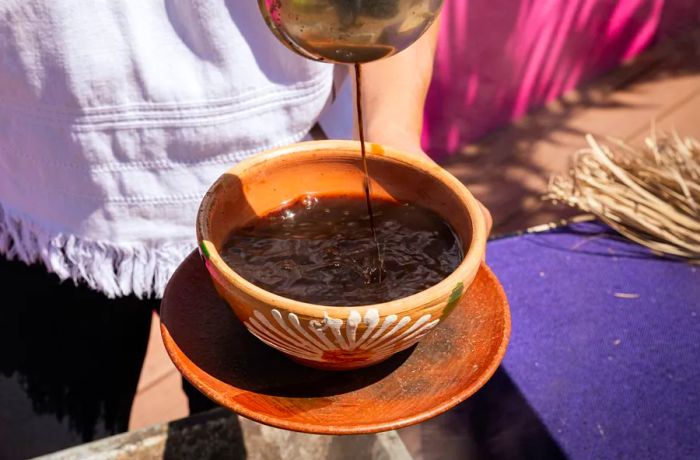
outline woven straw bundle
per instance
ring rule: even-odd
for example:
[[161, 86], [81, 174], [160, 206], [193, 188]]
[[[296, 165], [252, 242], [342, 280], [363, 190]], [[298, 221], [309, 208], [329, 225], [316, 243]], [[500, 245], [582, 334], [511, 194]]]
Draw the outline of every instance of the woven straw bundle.
[[682, 138], [676, 133], [659, 137], [654, 134], [646, 139], [643, 148], [634, 148], [618, 140], [610, 139], [604, 144], [599, 142], [590, 134], [586, 136], [589, 147], [576, 153], [573, 167], [567, 176], [556, 176], [552, 178], [546, 198], [572, 206], [593, 214], [623, 235], [657, 252], [690, 259], [695, 262], [700, 261], [700, 142], [691, 138]]

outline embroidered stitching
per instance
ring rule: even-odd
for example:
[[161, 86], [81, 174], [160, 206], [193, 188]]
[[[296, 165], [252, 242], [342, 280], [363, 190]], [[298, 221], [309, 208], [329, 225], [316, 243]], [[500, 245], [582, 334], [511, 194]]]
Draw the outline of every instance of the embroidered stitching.
[[[203, 126], [215, 124], [245, 116], [249, 116], [253, 113], [262, 114], [277, 108], [284, 103], [300, 102], [305, 99], [313, 97], [329, 89], [324, 84], [306, 92], [293, 94], [278, 98], [268, 100], [258, 104], [259, 101], [249, 101], [257, 104], [246, 107], [233, 107], [215, 114], [204, 112], [165, 117], [161, 115], [143, 117], [144, 113], [134, 113], [122, 120], [116, 119], [110, 119], [92, 122], [80, 120], [73, 120], [70, 127], [72, 132], [84, 132], [111, 129], [129, 129], [135, 127], [171, 127], [174, 123], [178, 126]], [[51, 114], [27, 111], [22, 108], [14, 108], [13, 113], [43, 121], [64, 124], [66, 119]]]
[[252, 89], [230, 98], [223, 98], [207, 99], [199, 101], [167, 102], [155, 102], [151, 103], [143, 102], [131, 103], [113, 106], [102, 106], [81, 108], [77, 107], [73, 108], [67, 107], [60, 109], [55, 106], [48, 106], [36, 104], [28, 105], [22, 105], [17, 101], [13, 101], [4, 94], [0, 105], [15, 110], [23, 109], [29, 112], [52, 113], [58, 115], [63, 115], [67, 118], [72, 119], [78, 117], [104, 116], [132, 110], [139, 112], [192, 110], [218, 105], [232, 105], [247, 102], [261, 96], [298, 90], [302, 91], [317, 85], [329, 77], [329, 72], [325, 71], [311, 79], [286, 88], [273, 89], [269, 87]]
[[[49, 163], [58, 167], [87, 170], [98, 173], [105, 172], [115, 172], [132, 170], [137, 169], [174, 167], [198, 164], [215, 164], [235, 159], [242, 159], [247, 155], [283, 144], [275, 143], [265, 143], [258, 146], [248, 149], [224, 155], [217, 157], [200, 160], [174, 162], [167, 160], [139, 161], [131, 162], [115, 162], [99, 164], [86, 167], [86, 164], [75, 162], [61, 162], [48, 158], [37, 159], [36, 157], [24, 154], [23, 156], [31, 161], [44, 164]], [[210, 123], [183, 124], [180, 126], [206, 126], [226, 123], [232, 121], [220, 118]], [[287, 140], [296, 138], [300, 139], [307, 133], [309, 126], [288, 137]], [[310, 99], [317, 94], [308, 94], [298, 100]], [[261, 115], [267, 112], [262, 112], [257, 115]], [[139, 127], [147, 127], [140, 124]], [[268, 107], [271, 109], [276, 107]]]
[[[172, 204], [188, 202], [201, 200], [206, 192], [206, 187], [201, 192], [179, 195], [167, 195], [154, 197], [133, 195], [124, 197], [97, 197], [93, 194], [87, 194], [73, 193], [65, 191], [53, 191], [52, 193], [79, 198], [87, 201], [113, 205], [123, 205], [140, 204], [145, 205]], [[206, 166], [213, 165], [233, 161], [239, 162], [251, 155], [260, 151], [300, 141], [307, 134], [308, 130], [302, 130], [278, 142], [267, 144], [257, 148], [234, 152], [217, 157], [208, 159], [203, 162], [181, 163], [172, 165], [175, 166], [199, 165]], [[38, 162], [37, 158], [27, 157], [34, 162]], [[64, 165], [56, 162], [51, 163], [63, 166]]]

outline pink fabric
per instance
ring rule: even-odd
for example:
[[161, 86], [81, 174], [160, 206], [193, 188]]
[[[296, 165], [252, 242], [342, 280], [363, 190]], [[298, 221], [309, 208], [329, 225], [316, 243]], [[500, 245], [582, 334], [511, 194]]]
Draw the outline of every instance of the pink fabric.
[[445, 0], [433, 83], [428, 97], [424, 135], [424, 148], [435, 156], [454, 152], [467, 143], [477, 139], [503, 124], [520, 117], [533, 108], [553, 99], [584, 81], [611, 68], [643, 51], [653, 40], [662, 22], [669, 29], [698, 19], [688, 12], [700, 12], [700, 0]]

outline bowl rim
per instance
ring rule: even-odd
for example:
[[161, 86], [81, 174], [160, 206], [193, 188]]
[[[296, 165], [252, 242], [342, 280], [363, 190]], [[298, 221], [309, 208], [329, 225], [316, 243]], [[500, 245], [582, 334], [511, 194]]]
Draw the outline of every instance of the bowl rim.
[[[199, 252], [226, 281], [246, 294], [274, 308], [308, 317], [323, 319], [327, 316], [335, 318], [345, 318], [353, 311], [359, 312], [363, 318], [367, 310], [376, 309], [382, 318], [394, 314], [406, 313], [418, 308], [433, 304], [435, 300], [452, 295], [466, 279], [477, 272], [484, 256], [487, 238], [484, 217], [478, 202], [464, 184], [436, 163], [401, 151], [388, 146], [366, 142], [367, 154], [385, 157], [403, 166], [409, 166], [429, 175], [446, 185], [466, 207], [471, 221], [471, 238], [464, 258], [455, 270], [443, 280], [429, 288], [409, 296], [381, 303], [351, 306], [333, 306], [303, 302], [276, 294], [257, 286], [234, 271], [223, 259], [209, 237], [209, 215], [216, 196], [217, 187], [229, 175], [238, 175], [246, 170], [277, 159], [297, 153], [312, 153], [320, 151], [340, 151], [345, 156], [360, 156], [360, 141], [321, 140], [301, 142], [267, 150], [242, 161], [226, 171], [213, 183], [202, 199], [197, 215], [196, 228]], [[462, 284], [462, 292], [466, 292], [468, 287]]]

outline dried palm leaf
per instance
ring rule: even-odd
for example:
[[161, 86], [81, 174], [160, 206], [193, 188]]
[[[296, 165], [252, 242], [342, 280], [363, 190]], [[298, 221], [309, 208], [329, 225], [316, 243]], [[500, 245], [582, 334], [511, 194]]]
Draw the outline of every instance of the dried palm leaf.
[[573, 167], [567, 176], [553, 176], [545, 198], [555, 202], [561, 202], [593, 214], [626, 237], [657, 252], [690, 259], [695, 262], [700, 261], [700, 142], [691, 138], [682, 138], [676, 133], [659, 137], [653, 132], [641, 148], [635, 148], [619, 140], [610, 138], [606, 144], [599, 143], [590, 133], [586, 137], [589, 147], [576, 153]]

